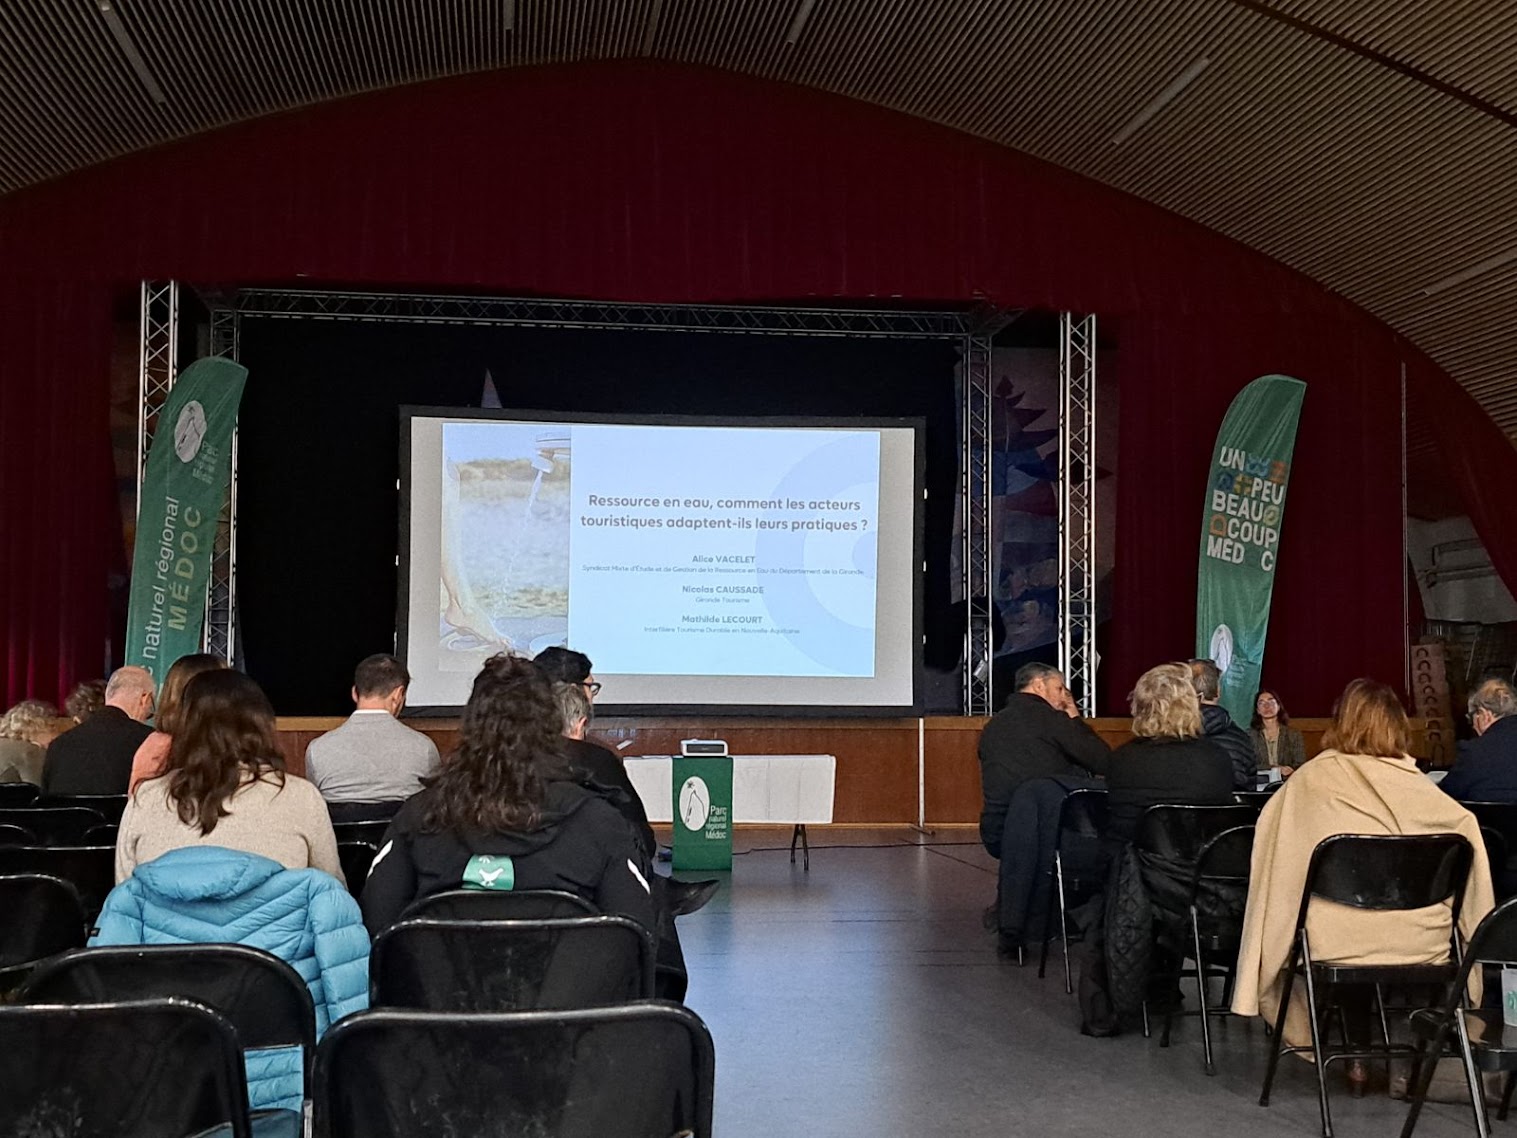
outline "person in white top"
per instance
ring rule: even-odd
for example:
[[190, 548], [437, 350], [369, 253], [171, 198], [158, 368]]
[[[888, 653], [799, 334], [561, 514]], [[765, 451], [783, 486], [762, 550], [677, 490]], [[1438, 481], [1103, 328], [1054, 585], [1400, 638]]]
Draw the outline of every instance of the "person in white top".
[[421, 779], [436, 772], [441, 759], [431, 738], [404, 725], [396, 718], [404, 707], [410, 677], [404, 666], [393, 656], [380, 654], [368, 657], [356, 667], [352, 697], [357, 709], [342, 725], [310, 742], [306, 752], [306, 774], [329, 804], [406, 800], [421, 789]]

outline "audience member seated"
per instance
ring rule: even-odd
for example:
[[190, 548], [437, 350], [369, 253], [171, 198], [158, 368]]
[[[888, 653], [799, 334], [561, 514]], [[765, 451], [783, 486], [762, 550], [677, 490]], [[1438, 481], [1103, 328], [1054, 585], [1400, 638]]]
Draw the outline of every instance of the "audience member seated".
[[1517, 802], [1517, 693], [1507, 680], [1491, 677], [1479, 684], [1468, 700], [1468, 713], [1476, 738], [1460, 742], [1455, 764], [1438, 785], [1451, 797], [1463, 801], [1486, 801]]
[[46, 750], [56, 733], [57, 710], [52, 705], [36, 700], [25, 700], [16, 704], [0, 718], [0, 782], [27, 782], [41, 787]]
[[106, 681], [102, 679], [93, 679], [79, 682], [71, 691], [65, 701], [65, 714], [77, 725], [105, 706]]
[[124, 795], [128, 792], [134, 756], [151, 731], [146, 721], [152, 716], [155, 704], [155, 686], [152, 676], [144, 667], [126, 666], [113, 673], [106, 687], [104, 705], [75, 727], [58, 736], [50, 746], [43, 772], [42, 791], [49, 795]]
[[533, 660], [552, 683], [567, 683], [581, 686], [592, 703], [601, 690], [601, 683], [594, 679], [592, 662], [586, 654], [565, 647], [555, 646], [544, 649]]
[[[1268, 802], [1260, 815], [1253, 851], [1250, 887], [1232, 1007], [1235, 1013], [1275, 1022], [1308, 867], [1315, 846], [1325, 838], [1342, 833], [1406, 835], [1458, 832], [1469, 841], [1475, 854], [1460, 914], [1460, 930], [1466, 940], [1493, 905], [1492, 881], [1479, 828], [1473, 816], [1426, 779], [1408, 753], [1411, 726], [1397, 696], [1388, 686], [1364, 678], [1350, 683], [1336, 705], [1324, 750], [1303, 766]], [[1448, 906], [1410, 912], [1381, 912], [1358, 909], [1318, 899], [1310, 904], [1307, 926], [1314, 960], [1351, 964], [1434, 963], [1448, 958]], [[1339, 993], [1351, 1041], [1369, 1041], [1371, 993]], [[1304, 986], [1295, 984], [1285, 1027], [1285, 1041], [1291, 1045], [1310, 1045]], [[1351, 1087], [1362, 1090], [1368, 1075], [1362, 1062], [1352, 1062], [1348, 1074]]]
[[[368, 1007], [368, 962], [370, 942], [355, 900], [341, 883], [317, 869], [290, 869], [257, 854], [207, 844], [175, 849], [141, 865], [107, 897], [91, 946], [190, 943], [240, 943], [268, 951], [289, 963], [306, 983], [314, 1000], [318, 1038], [338, 1019]], [[302, 1064], [298, 1049], [279, 1048], [246, 1053], [246, 1068], [251, 1109], [302, 1109]]]
[[134, 755], [128, 792], [134, 791], [140, 783], [163, 773], [173, 734], [178, 728], [185, 686], [196, 675], [226, 667], [225, 661], [213, 655], [196, 653], [181, 657], [168, 670], [159, 695], [153, 733], [144, 740]]
[[389, 827], [361, 897], [365, 920], [372, 934], [389, 927], [416, 898], [464, 886], [492, 889], [556, 889], [577, 893], [606, 913], [626, 915], [653, 932], [656, 922], [649, 881], [652, 871], [639, 839], [614, 806], [572, 781], [563, 753], [560, 718], [549, 679], [529, 660], [500, 654], [487, 662], [476, 678], [462, 718], [459, 747], [424, 790], [407, 801]]
[[1107, 773], [1109, 836], [1124, 842], [1133, 840], [1140, 817], [1150, 806], [1164, 804], [1231, 805], [1236, 763], [1212, 737], [1203, 733], [1203, 713], [1192, 678], [1193, 671], [1184, 664], [1164, 664], [1141, 675], [1130, 698], [1133, 739], [1112, 752]]
[[1140, 677], [1130, 697], [1133, 739], [1112, 752], [1107, 775], [1108, 821], [1106, 840], [1113, 859], [1103, 897], [1083, 915], [1086, 932], [1080, 988], [1083, 1033], [1100, 1036], [1117, 1034], [1148, 1002], [1151, 1011], [1173, 1007], [1179, 1000], [1174, 975], [1182, 946], [1155, 937], [1155, 919], [1170, 929], [1184, 922], [1178, 899], [1184, 896], [1193, 867], [1135, 849], [1132, 845], [1143, 812], [1156, 805], [1233, 805], [1234, 761], [1211, 739], [1203, 735], [1202, 706], [1189, 664], [1171, 663], [1152, 668]]
[[306, 780], [286, 774], [275, 736], [273, 711], [259, 685], [241, 673], [224, 669], [201, 673], [187, 684], [164, 775], [143, 782], [130, 797], [121, 821], [116, 854], [116, 881], [126, 880], [141, 865], [186, 846], [216, 846], [259, 855], [289, 869], [316, 868], [343, 880], [332, 824], [320, 793]]
[[1014, 692], [1003, 707], [986, 725], [977, 744], [982, 776], [983, 804], [980, 826], [981, 841], [992, 856], [1000, 858], [1005, 817], [1014, 792], [1021, 783], [1034, 778], [1079, 779], [1105, 774], [1110, 754], [1108, 746], [1079, 718], [1060, 671], [1046, 664], [1030, 663], [1016, 671]]
[[1248, 733], [1236, 724], [1227, 710], [1219, 704], [1221, 671], [1211, 659], [1198, 659], [1188, 661], [1191, 680], [1199, 699], [1203, 735], [1222, 750], [1231, 761], [1234, 789], [1250, 790], [1255, 789], [1257, 764], [1252, 741]]
[[1288, 777], [1306, 761], [1304, 738], [1299, 730], [1290, 726], [1290, 717], [1278, 693], [1269, 689], [1261, 689], [1257, 694], [1254, 714], [1251, 721], [1250, 735], [1257, 765], [1260, 770], [1275, 768], [1279, 770], [1282, 777]]
[[342, 725], [310, 742], [305, 755], [306, 774], [330, 805], [403, 801], [420, 791], [423, 779], [435, 773], [439, 765], [438, 749], [429, 737], [404, 725], [396, 718], [404, 707], [410, 676], [402, 664], [392, 655], [378, 654], [365, 658], [356, 668], [351, 696], [357, 708]]

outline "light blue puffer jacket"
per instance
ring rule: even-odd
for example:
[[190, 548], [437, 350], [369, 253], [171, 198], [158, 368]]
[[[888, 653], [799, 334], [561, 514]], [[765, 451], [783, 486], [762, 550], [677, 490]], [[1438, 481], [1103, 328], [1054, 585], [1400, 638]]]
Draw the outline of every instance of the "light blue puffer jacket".
[[[357, 904], [339, 880], [317, 869], [288, 870], [269, 858], [219, 847], [200, 846], [177, 849], [139, 867], [107, 896], [91, 946], [237, 942], [267, 951], [289, 963], [309, 985], [315, 1007], [318, 1039], [337, 1019], [368, 1006], [368, 966], [370, 942]], [[269, 1049], [245, 1053], [251, 1109], [301, 1109], [302, 1069], [298, 1049]]]

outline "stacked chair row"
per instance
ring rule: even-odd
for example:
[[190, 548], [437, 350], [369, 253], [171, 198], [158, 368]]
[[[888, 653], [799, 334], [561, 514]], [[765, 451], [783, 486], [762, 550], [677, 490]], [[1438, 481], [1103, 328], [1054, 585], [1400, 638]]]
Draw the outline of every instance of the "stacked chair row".
[[[648, 932], [624, 918], [603, 916], [572, 894], [459, 891], [422, 900], [376, 939], [371, 959], [372, 1009], [339, 1020], [317, 1045], [313, 999], [297, 973], [278, 958], [244, 945], [194, 945], [77, 949], [10, 969], [11, 976], [30, 970], [12, 1005], [0, 1008], [0, 1133], [29, 1133], [42, 1120], [71, 1117], [71, 1136], [298, 1135], [306, 1124], [329, 1138], [476, 1133], [627, 1136], [710, 1135], [715, 1058], [709, 1033], [699, 1019], [681, 1006], [652, 1000], [654, 947]], [[40, 913], [48, 893], [60, 896], [52, 944], [36, 929], [27, 952], [57, 951], [71, 926], [75, 944], [82, 940], [83, 910], [66, 883], [33, 879], [25, 913]], [[248, 1086], [260, 1079], [286, 1080], [290, 1110], [248, 1113]]]

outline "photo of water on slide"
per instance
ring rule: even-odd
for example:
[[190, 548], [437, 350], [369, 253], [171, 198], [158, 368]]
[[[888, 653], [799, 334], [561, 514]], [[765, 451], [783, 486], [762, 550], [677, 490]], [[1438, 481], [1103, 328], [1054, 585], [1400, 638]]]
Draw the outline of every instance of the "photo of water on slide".
[[508, 428], [495, 424], [446, 424], [443, 443], [444, 472], [439, 642], [442, 669], [449, 671], [472, 671], [488, 656], [508, 649], [533, 655], [550, 645], [564, 643], [568, 628], [569, 556], [570, 431], [566, 428], [529, 424]]

